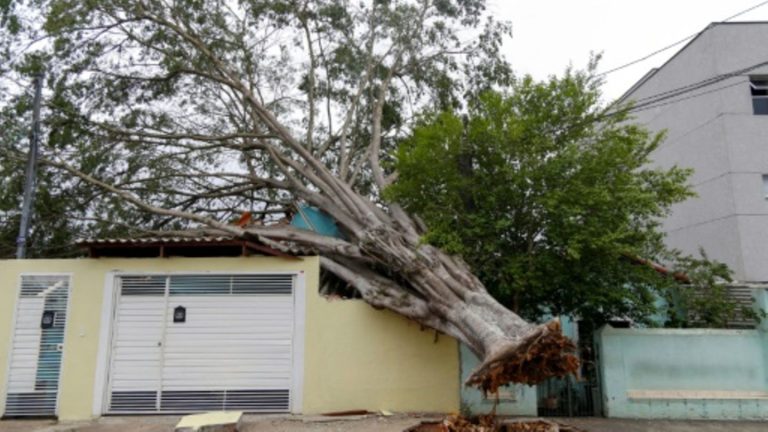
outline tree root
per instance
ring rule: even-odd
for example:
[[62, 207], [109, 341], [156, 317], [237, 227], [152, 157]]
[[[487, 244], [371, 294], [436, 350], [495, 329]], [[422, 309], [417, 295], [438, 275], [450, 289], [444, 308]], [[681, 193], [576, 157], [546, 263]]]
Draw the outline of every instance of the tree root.
[[464, 384], [477, 387], [487, 394], [497, 393], [499, 387], [511, 383], [520, 383], [530, 385], [536, 384], [552, 377], [562, 377], [576, 372], [580, 364], [575, 354], [576, 348], [573, 342], [562, 334], [559, 321], [554, 320], [537, 327], [519, 343], [510, 346], [486, 358], [484, 362], [476, 368]]

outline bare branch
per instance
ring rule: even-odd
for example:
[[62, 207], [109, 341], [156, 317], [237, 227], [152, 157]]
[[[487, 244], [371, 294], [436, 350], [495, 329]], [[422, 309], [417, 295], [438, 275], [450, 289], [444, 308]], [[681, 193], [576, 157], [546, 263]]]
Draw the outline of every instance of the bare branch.
[[315, 55], [313, 43], [307, 19], [306, 2], [303, 10], [299, 15], [299, 21], [304, 31], [310, 63], [308, 72], [307, 85], [308, 122], [306, 136], [307, 148], [313, 151], [313, 135], [315, 124], [315, 95], [317, 60]]

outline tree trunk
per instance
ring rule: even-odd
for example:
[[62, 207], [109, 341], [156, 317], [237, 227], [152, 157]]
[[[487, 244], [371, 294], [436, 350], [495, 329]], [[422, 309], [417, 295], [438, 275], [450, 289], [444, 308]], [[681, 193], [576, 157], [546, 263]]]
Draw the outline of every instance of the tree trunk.
[[542, 325], [530, 324], [495, 300], [463, 260], [421, 242], [420, 237], [411, 234], [416, 231], [415, 225], [404, 227], [405, 214], [387, 221], [376, 228], [365, 231], [357, 242], [363, 256], [370, 257], [372, 261], [330, 255], [322, 258], [321, 263], [325, 269], [332, 272], [358, 289], [365, 300], [374, 306], [386, 308], [451, 336], [466, 344], [482, 360], [480, 365], [466, 382], [492, 393], [496, 392], [499, 386], [512, 382], [534, 384], [552, 376], [562, 376], [576, 371], [579, 363], [573, 353], [575, 345], [561, 334], [559, 324], [556, 320]]
[[562, 335], [557, 321], [539, 325], [530, 324], [495, 300], [463, 260], [422, 242], [423, 230], [418, 222], [394, 204], [386, 211], [356, 193], [347, 185], [332, 177], [328, 177], [330, 199], [317, 193], [304, 195], [306, 199], [331, 215], [348, 238], [339, 239], [284, 225], [242, 227], [223, 223], [201, 215], [154, 206], [143, 201], [131, 193], [94, 178], [68, 165], [45, 160], [46, 164], [61, 168], [132, 203], [143, 210], [167, 216], [183, 218], [209, 226], [218, 234], [226, 234], [259, 241], [290, 253], [295, 244], [311, 248], [320, 255], [322, 267], [357, 289], [365, 301], [375, 307], [385, 308], [464, 342], [482, 362], [466, 382], [492, 393], [507, 382], [533, 384], [553, 376], [562, 376], [576, 371], [578, 364], [573, 343]]
[[154, 206], [143, 201], [133, 194], [90, 176], [66, 164], [43, 160], [47, 164], [57, 167], [112, 193], [144, 210], [166, 216], [182, 218], [209, 226], [216, 232], [262, 242], [278, 249], [290, 252], [296, 244], [318, 251], [323, 267], [358, 290], [365, 301], [375, 307], [385, 308], [453, 337], [467, 345], [481, 360], [480, 366], [472, 373], [466, 383], [494, 393], [500, 386], [511, 382], [533, 384], [552, 376], [562, 376], [576, 371], [578, 364], [573, 343], [562, 335], [557, 321], [539, 325], [530, 324], [495, 300], [462, 259], [448, 254], [422, 241], [424, 229], [394, 203], [386, 210], [360, 195], [319, 166], [315, 172], [323, 177], [324, 193], [301, 193], [306, 201], [320, 208], [334, 218], [347, 239], [339, 239], [284, 225], [243, 227], [227, 224], [199, 214]]
[[[466, 344], [481, 359], [481, 363], [465, 383], [481, 388], [487, 392], [495, 393], [499, 386], [509, 383], [535, 384], [551, 376], [563, 376], [576, 371], [578, 362], [573, 354], [575, 346], [561, 334], [559, 322], [555, 321], [540, 325], [530, 324], [497, 302], [485, 289], [462, 261], [446, 255], [441, 251], [430, 246], [422, 245], [415, 250], [418, 257], [403, 274], [407, 274], [407, 280], [397, 283], [361, 268], [352, 262], [341, 264], [324, 257], [321, 262], [326, 269], [335, 273], [356, 287], [366, 301], [374, 306], [386, 308], [449, 335]], [[403, 282], [410, 286], [403, 288]]]

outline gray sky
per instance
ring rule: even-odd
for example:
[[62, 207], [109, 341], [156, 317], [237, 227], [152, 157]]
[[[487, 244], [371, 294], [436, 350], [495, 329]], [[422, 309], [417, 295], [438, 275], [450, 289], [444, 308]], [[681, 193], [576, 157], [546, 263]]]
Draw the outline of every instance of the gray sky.
[[[763, 2], [759, 0], [647, 0], [637, 1], [615, 0], [489, 0], [490, 10], [498, 20], [512, 21], [514, 36], [505, 45], [505, 53], [518, 73], [528, 73], [541, 80], [552, 74], [560, 74], [569, 63], [582, 69], [587, 63], [591, 51], [604, 53], [599, 69], [604, 71], [633, 61], [700, 31], [711, 22], [720, 21]], [[640, 63], [607, 75], [604, 96], [609, 100], [618, 97], [651, 68], [660, 65], [682, 47], [684, 43]], [[734, 19], [731, 21], [768, 21], [768, 3]]]

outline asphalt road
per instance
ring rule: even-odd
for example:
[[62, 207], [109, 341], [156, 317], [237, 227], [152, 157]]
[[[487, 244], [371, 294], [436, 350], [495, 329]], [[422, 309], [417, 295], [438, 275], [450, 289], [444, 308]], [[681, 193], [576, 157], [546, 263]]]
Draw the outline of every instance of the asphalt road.
[[[355, 431], [378, 432], [399, 432], [422, 421], [436, 418], [432, 416], [404, 415], [397, 415], [389, 417], [371, 416], [346, 419], [333, 419], [309, 416], [284, 416], [246, 416], [241, 432], [351, 432]], [[768, 432], [768, 421], [684, 421], [609, 419], [600, 418], [554, 418], [550, 420], [572, 425], [590, 432]], [[127, 416], [125, 417], [105, 417], [91, 422], [59, 423], [52, 421], [31, 420], [19, 421], [0, 421], [0, 432], [172, 432], [179, 416]]]

